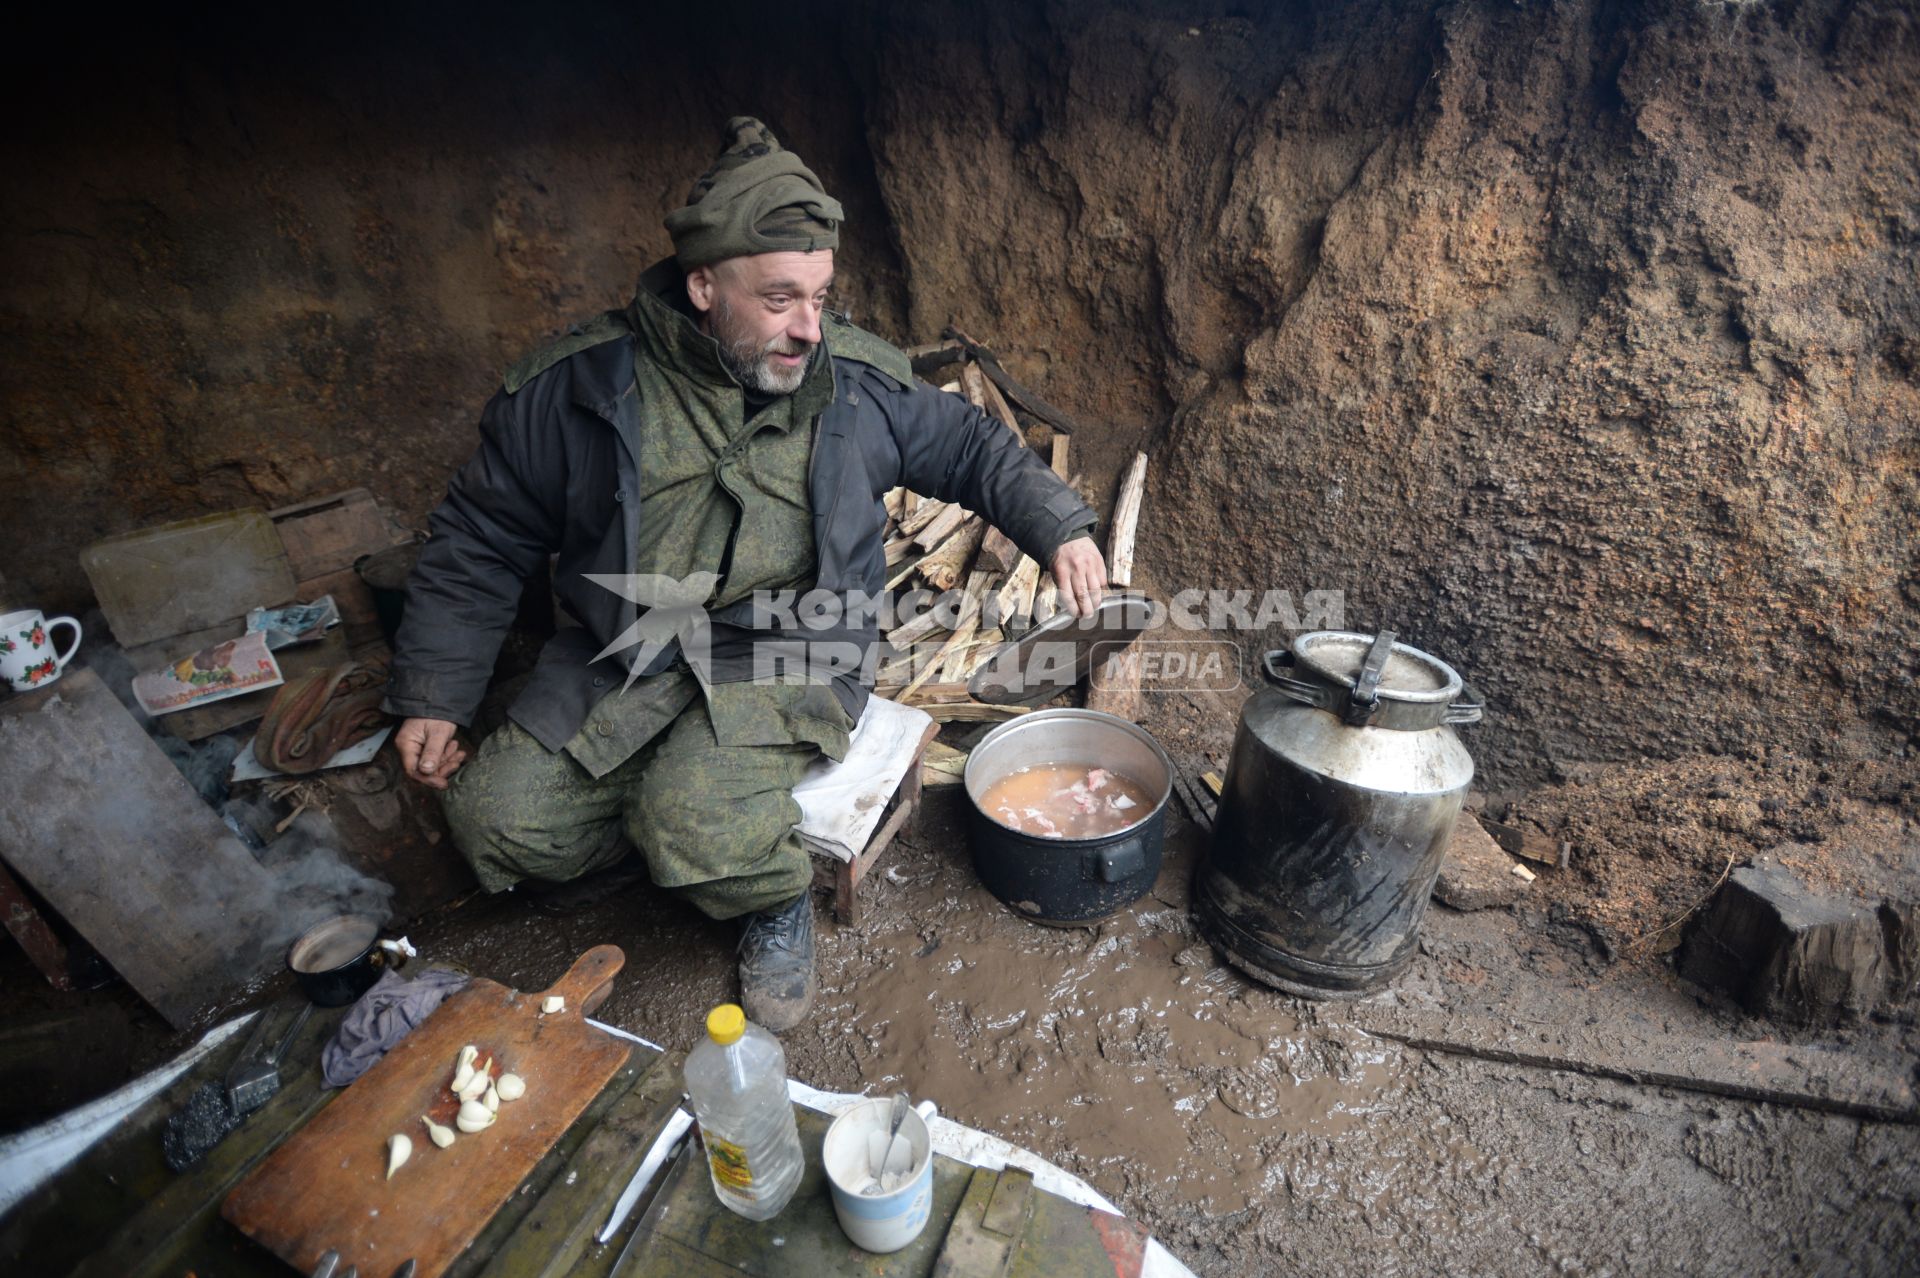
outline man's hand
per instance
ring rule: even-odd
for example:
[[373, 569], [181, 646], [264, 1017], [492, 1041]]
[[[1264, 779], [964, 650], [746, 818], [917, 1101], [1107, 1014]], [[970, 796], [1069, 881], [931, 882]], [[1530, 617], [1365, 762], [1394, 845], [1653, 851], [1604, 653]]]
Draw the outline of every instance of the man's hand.
[[467, 753], [455, 737], [457, 725], [449, 721], [410, 717], [400, 725], [395, 738], [405, 773], [410, 779], [435, 789], [446, 790], [451, 776], [466, 759]]
[[1082, 536], [1063, 543], [1056, 551], [1050, 569], [1062, 599], [1075, 616], [1087, 616], [1100, 604], [1108, 580], [1107, 568], [1101, 553], [1091, 537]]

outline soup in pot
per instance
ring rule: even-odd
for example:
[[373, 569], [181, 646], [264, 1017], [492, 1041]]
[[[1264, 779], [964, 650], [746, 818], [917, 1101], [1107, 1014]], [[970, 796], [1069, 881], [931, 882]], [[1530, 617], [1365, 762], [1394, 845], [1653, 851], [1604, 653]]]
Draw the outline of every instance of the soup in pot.
[[1145, 788], [1129, 778], [1105, 768], [1081, 764], [1039, 764], [1012, 773], [990, 785], [980, 799], [980, 808], [992, 819], [1015, 830], [1036, 837], [1070, 839], [1098, 838], [1122, 831], [1147, 815], [1152, 806]]

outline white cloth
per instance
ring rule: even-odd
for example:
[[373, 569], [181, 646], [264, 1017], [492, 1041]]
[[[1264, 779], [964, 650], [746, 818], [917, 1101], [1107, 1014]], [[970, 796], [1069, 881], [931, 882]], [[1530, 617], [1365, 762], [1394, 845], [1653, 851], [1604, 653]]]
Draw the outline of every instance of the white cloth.
[[848, 862], [864, 849], [878, 825], [887, 804], [912, 765], [921, 737], [934, 721], [925, 711], [872, 696], [852, 733], [846, 757], [842, 761], [819, 760], [792, 792], [803, 813], [796, 830], [810, 850]]

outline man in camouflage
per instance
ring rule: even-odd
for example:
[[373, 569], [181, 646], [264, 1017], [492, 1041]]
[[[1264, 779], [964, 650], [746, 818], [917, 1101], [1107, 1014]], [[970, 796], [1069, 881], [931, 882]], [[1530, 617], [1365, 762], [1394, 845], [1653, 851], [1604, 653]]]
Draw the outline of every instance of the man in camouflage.
[[[454, 837], [485, 889], [564, 882], [618, 865], [637, 849], [651, 878], [713, 917], [745, 919], [740, 965], [743, 1002], [751, 1019], [779, 1032], [805, 1018], [815, 991], [809, 859], [793, 830], [800, 813], [790, 791], [816, 759], [844, 757], [870, 687], [877, 618], [860, 604], [885, 588], [883, 494], [899, 485], [982, 512], [1052, 572], [1075, 612], [1097, 604], [1105, 578], [1088, 508], [1004, 427], [958, 399], [916, 382], [902, 353], [825, 309], [842, 211], [808, 168], [755, 119], [731, 120], [721, 156], [666, 222], [676, 254], [645, 272], [632, 303], [583, 325], [512, 369], [482, 416], [480, 448], [452, 481], [410, 584], [385, 707], [405, 720], [395, 736], [409, 777], [441, 790]], [[550, 642], [504, 725], [469, 757], [455, 730], [471, 721], [526, 578], [555, 555], [555, 592], [575, 621]], [[834, 604], [806, 628], [765, 601], [797, 593]]]

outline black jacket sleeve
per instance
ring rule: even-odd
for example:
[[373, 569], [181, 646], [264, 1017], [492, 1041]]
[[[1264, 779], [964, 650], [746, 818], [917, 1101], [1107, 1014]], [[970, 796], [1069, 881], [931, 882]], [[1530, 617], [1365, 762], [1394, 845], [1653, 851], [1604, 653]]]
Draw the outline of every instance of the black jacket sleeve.
[[389, 713], [469, 724], [483, 696], [501, 644], [515, 616], [525, 582], [558, 547], [563, 524], [566, 486], [565, 455], [549, 416], [562, 378], [546, 377], [512, 395], [497, 392], [482, 414], [479, 449], [450, 482], [447, 496], [429, 518], [430, 537], [410, 578], [384, 707]]
[[1091, 508], [1001, 421], [984, 413], [959, 396], [919, 383], [892, 396], [892, 428], [901, 460], [902, 482], [914, 491], [979, 512], [1045, 569], [1062, 543], [1090, 533], [1098, 520]]

